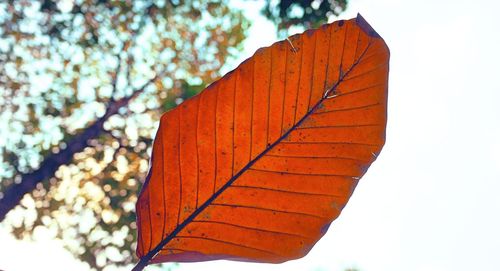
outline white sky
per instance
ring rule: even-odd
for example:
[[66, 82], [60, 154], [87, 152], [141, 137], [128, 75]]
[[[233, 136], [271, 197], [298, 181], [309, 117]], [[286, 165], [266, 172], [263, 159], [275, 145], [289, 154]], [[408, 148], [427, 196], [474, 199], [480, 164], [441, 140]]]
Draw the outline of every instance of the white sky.
[[[351, 0], [349, 10], [340, 17], [351, 18], [360, 12], [385, 40], [391, 51], [391, 63], [389, 95], [389, 116], [387, 142], [380, 156], [360, 182], [349, 203], [325, 236], [306, 257], [280, 265], [257, 264], [223, 261], [181, 265], [177, 270], [225, 271], [230, 270], [247, 271], [342, 270], [347, 267], [356, 267], [363, 271], [445, 271], [500, 270], [500, 48], [500, 2], [492, 0], [470, 1], [445, 1]], [[57, 241], [43, 240], [33, 243], [16, 241], [0, 227], [0, 270], [13, 271], [42, 270], [85, 270]], [[275, 39], [272, 25], [261, 18], [255, 19], [247, 45], [245, 58], [251, 55], [257, 48], [270, 45]], [[256, 17], [257, 9], [245, 13]]]

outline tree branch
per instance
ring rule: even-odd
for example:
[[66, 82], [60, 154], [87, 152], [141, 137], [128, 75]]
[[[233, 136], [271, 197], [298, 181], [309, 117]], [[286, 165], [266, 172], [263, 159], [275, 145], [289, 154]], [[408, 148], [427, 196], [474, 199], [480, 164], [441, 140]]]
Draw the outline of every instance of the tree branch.
[[[112, 95], [109, 100], [105, 114], [66, 143], [67, 148], [57, 153], [53, 153], [46, 157], [40, 165], [38, 169], [30, 173], [21, 175], [21, 182], [10, 185], [3, 193], [3, 197], [0, 198], [0, 223], [4, 220], [8, 212], [18, 205], [25, 194], [29, 193], [35, 189], [37, 184], [53, 176], [60, 166], [67, 164], [72, 160], [74, 154], [82, 151], [89, 145], [89, 141], [96, 138], [105, 132], [103, 125], [110, 117], [118, 113], [119, 109], [128, 105], [131, 101], [144, 92], [146, 87], [165, 75], [165, 71], [158, 73], [141, 87], [134, 90], [130, 96], [115, 100], [114, 95], [117, 88], [117, 80], [118, 74], [122, 68], [122, 51], [126, 51], [131, 44], [136, 42], [136, 38], [144, 26], [147, 12], [141, 17], [138, 29], [134, 32], [130, 41], [126, 41], [117, 56], [119, 62], [115, 73], [112, 79]], [[128, 64], [127, 71], [127, 79], [130, 75], [130, 68]], [[131, 55], [127, 53], [128, 59], [127, 64], [131, 59]]]
[[130, 96], [126, 97], [110, 102], [104, 115], [77, 135], [72, 139], [66, 142], [67, 148], [57, 153], [53, 153], [46, 157], [37, 170], [27, 174], [22, 174], [20, 183], [15, 183], [8, 187], [4, 192], [4, 196], [0, 200], [0, 222], [3, 221], [7, 213], [16, 206], [17, 206], [25, 194], [29, 193], [35, 189], [37, 184], [53, 176], [60, 166], [67, 164], [72, 160], [74, 154], [82, 151], [89, 145], [89, 141], [96, 138], [100, 135], [105, 132], [103, 125], [110, 117], [118, 113], [119, 109], [126, 106], [135, 98], [145, 91], [146, 87], [165, 74], [164, 71], [151, 79], [141, 87], [134, 90]]

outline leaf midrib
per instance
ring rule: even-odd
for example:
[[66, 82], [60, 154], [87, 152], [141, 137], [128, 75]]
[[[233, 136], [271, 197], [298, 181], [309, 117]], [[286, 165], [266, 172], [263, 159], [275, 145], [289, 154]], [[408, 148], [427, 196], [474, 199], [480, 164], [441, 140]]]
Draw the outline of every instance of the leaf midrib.
[[372, 38], [370, 38], [369, 42], [364, 50], [356, 60], [350, 67], [339, 79], [332, 87], [324, 91], [324, 95], [320, 99], [304, 116], [285, 133], [273, 143], [270, 145], [234, 175], [218, 190], [209, 198], [181, 223], [177, 225], [177, 227], [155, 247], [140, 259], [138, 266], [145, 264], [159, 253], [164, 246], [177, 236], [177, 234], [185, 228], [189, 224], [203, 211], [211, 204], [245, 172], [272, 149], [284, 140], [312, 114], [319, 108], [322, 102], [326, 100], [329, 95], [334, 92], [336, 88], [352, 70], [353, 68], [357, 66], [372, 44]]

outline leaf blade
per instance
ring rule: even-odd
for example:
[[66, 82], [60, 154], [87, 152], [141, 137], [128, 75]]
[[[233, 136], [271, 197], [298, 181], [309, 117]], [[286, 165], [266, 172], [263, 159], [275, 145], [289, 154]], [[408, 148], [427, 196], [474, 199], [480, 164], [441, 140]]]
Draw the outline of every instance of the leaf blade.
[[[176, 167], [174, 147], [172, 162], [157, 167], [158, 162], [153, 159], [152, 171], [174, 165], [170, 171], [179, 171], [179, 177], [150, 178], [138, 200], [139, 239], [138, 256], [155, 262], [170, 261], [198, 261], [220, 259], [272, 262], [280, 262], [304, 256], [324, 233], [329, 224], [338, 216], [348, 200], [357, 182], [377, 156], [385, 141], [388, 59], [388, 51], [382, 39], [374, 35], [359, 18], [347, 22], [341, 21], [302, 34], [260, 50], [251, 58], [198, 95], [163, 115], [162, 122], [168, 124], [175, 115], [180, 123], [181, 117], [197, 111], [196, 133], [189, 138], [196, 138], [196, 148], [185, 147], [190, 140], [177, 136], [178, 160]], [[152, 224], [143, 206], [159, 205], [159, 199], [154, 200], [146, 190], [159, 190], [159, 186], [166, 192], [164, 199], [172, 198], [176, 188], [180, 191], [177, 202], [167, 203], [167, 209], [178, 209], [177, 224], [160, 233], [157, 225], [142, 233], [143, 224]], [[182, 168], [193, 168], [194, 159], [180, 160], [191, 155], [197, 155], [196, 193], [191, 180], [191, 189], [186, 189], [181, 175], [192, 174], [193, 169], [183, 172]], [[190, 125], [178, 123], [160, 127], [159, 133], [178, 127], [179, 134], [189, 134]], [[277, 245], [276, 236], [287, 245]], [[161, 185], [148, 187], [151, 181]], [[152, 236], [148, 245], [147, 232]], [[180, 181], [174, 188], [173, 180]], [[211, 192], [206, 188], [214, 185]], [[168, 145], [172, 141], [161, 141]], [[303, 181], [305, 177], [312, 182]]]

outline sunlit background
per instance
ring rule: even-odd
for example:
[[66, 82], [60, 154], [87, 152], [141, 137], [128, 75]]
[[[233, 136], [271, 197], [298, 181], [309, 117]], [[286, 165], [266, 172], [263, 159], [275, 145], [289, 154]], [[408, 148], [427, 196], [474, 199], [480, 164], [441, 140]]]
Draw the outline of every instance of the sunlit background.
[[[387, 142], [381, 154], [360, 182], [349, 203], [327, 233], [306, 257], [278, 265], [218, 261], [164, 266], [163, 270], [276, 270], [443, 271], [500, 270], [500, 90], [500, 3], [496, 1], [444, 1], [350, 0], [339, 18], [353, 18], [359, 11], [385, 40], [391, 51]], [[155, 69], [166, 69], [165, 80], [158, 81], [104, 126], [108, 132], [92, 143], [92, 147], [76, 155], [70, 165], [60, 167], [55, 176], [22, 201], [22, 205], [11, 212], [0, 226], [0, 270], [11, 271], [40, 270], [89, 270], [88, 260], [107, 267], [103, 270], [131, 270], [131, 264], [116, 268], [112, 262], [123, 262], [127, 254], [120, 247], [133, 245], [133, 229], [135, 192], [147, 169], [147, 151], [156, 127], [157, 113], [178, 103], [201, 89], [219, 75], [231, 70], [261, 47], [270, 45], [285, 34], [277, 30], [276, 22], [263, 15], [264, 1], [231, 1], [228, 7], [236, 12], [229, 21], [217, 21], [217, 17], [228, 18], [228, 10], [215, 5], [211, 20], [184, 14], [171, 15], [178, 30], [167, 33], [161, 47], [147, 48], [159, 30], [149, 26], [139, 37], [132, 49], [134, 60], [124, 54], [118, 55], [122, 64], [115, 91], [112, 86], [118, 48], [108, 51], [98, 46], [86, 52], [62, 43], [55, 44], [65, 53], [58, 55], [47, 49], [39, 49], [39, 59], [28, 59], [21, 50], [8, 48], [8, 42], [0, 40], [1, 54], [15, 55], [19, 59], [1, 60], [15, 64], [3, 66], [0, 72], [20, 82], [15, 95], [5, 90], [17, 86], [1, 86], [0, 142], [3, 158], [0, 173], [3, 188], [15, 182], [9, 158], [17, 157], [20, 171], [34, 168], [49, 151], [57, 152], [66, 148], [60, 143], [103, 114], [111, 96], [119, 99], [130, 94], [155, 75]], [[206, 37], [191, 47], [191, 31]], [[62, 1], [61, 8], [72, 9], [72, 0]], [[104, 43], [114, 43], [113, 38], [96, 35]], [[47, 40], [31, 46], [50, 47]], [[301, 32], [303, 26], [294, 26], [290, 33]], [[160, 59], [165, 66], [155, 67], [154, 59]], [[32, 40], [20, 38], [28, 49]], [[0, 18], [6, 18], [6, 9], [1, 9]], [[91, 37], [78, 42], [96, 42]], [[72, 133], [62, 132], [56, 127], [63, 127]], [[31, 85], [22, 87], [28, 77]], [[125, 68], [129, 64], [134, 67], [130, 72]], [[32, 133], [30, 137], [20, 137], [24, 133]], [[158, 26], [166, 23], [159, 18]], [[179, 36], [186, 42], [180, 45]], [[145, 270], [159, 270], [153, 266]], [[57, 181], [56, 188], [49, 187]]]

